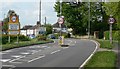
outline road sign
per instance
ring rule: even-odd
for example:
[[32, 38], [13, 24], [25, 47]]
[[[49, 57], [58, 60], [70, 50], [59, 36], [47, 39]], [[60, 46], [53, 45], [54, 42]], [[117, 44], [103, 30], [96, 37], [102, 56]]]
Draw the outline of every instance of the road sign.
[[109, 23], [112, 24], [115, 22], [115, 19], [111, 17], [109, 19]]
[[15, 24], [9, 24], [9, 30], [19, 30], [19, 24], [17, 23]]
[[19, 33], [19, 31], [9, 31], [9, 34], [12, 35], [18, 35]]
[[9, 26], [8, 31], [9, 35], [18, 35], [20, 32], [20, 27], [19, 16], [17, 15], [10, 15], [9, 18], [8, 26], [9, 24], [8, 28]]
[[58, 18], [58, 23], [61, 24], [65, 23], [64, 22], [64, 19], [61, 17]]

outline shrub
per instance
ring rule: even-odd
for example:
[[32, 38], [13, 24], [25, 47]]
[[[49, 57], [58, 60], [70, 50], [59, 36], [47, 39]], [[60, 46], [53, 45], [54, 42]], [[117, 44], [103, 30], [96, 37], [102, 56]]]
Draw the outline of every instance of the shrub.
[[[112, 31], [112, 34], [113, 40], [118, 40], [119, 38], [118, 39], [119, 35], [119, 31]], [[104, 34], [105, 39], [108, 40], [109, 40], [109, 31], [105, 31]]]
[[38, 35], [37, 38], [38, 41], [45, 40], [47, 39], [45, 35]]
[[[8, 42], [8, 40], [9, 36], [7, 35], [2, 35], [2, 44], [7, 44]], [[30, 40], [27, 36], [21, 35], [19, 35], [19, 41], [29, 41]], [[16, 41], [17, 41], [17, 36], [15, 35], [16, 36], [11, 35], [10, 38], [10, 43], [12, 43]]]
[[30, 38], [28, 36], [20, 35], [19, 38], [20, 41], [30, 41]]

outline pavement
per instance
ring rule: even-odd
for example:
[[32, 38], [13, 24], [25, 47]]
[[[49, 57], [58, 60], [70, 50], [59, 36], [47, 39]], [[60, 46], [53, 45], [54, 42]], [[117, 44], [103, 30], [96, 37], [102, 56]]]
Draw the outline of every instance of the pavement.
[[[43, 68], [54, 69], [54, 68], [57, 69], [61, 67], [71, 67], [67, 69], [75, 68], [78, 69], [91, 54], [91, 52], [92, 54], [96, 46], [96, 44], [95, 43], [91, 41], [86, 39], [82, 40], [78, 39], [65, 39], [64, 43], [67, 45], [70, 45], [67, 47], [60, 47], [62, 46], [58, 45], [58, 41], [57, 39], [53, 41], [55, 42], [53, 43], [44, 44], [38, 45], [29, 46], [27, 47], [17, 48], [5, 51], [0, 52], [1, 55], [2, 53], [2, 59], [0, 59], [0, 62], [2, 62], [2, 69], [29, 69], [27, 68], [37, 69], [37, 68], [40, 69], [40, 68], [43, 69]], [[34, 68], [35, 66], [36, 68]]]

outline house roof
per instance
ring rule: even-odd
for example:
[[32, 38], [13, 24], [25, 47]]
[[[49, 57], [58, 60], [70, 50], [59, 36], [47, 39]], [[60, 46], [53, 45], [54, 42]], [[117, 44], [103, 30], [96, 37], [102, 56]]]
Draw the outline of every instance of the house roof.
[[30, 25], [26, 25], [20, 30], [26, 30], [34, 26]]
[[[56, 28], [60, 28], [58, 21], [57, 23], [53, 24], [53, 27]], [[61, 24], [62, 29], [63, 28], [66, 28], [65, 24]]]

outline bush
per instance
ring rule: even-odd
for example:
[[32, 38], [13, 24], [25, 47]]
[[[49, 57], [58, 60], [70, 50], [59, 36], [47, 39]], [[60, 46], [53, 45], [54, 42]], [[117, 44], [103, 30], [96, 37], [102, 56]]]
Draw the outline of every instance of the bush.
[[30, 41], [30, 38], [28, 36], [20, 35], [19, 38], [20, 41]]
[[[112, 31], [112, 34], [113, 40], [118, 40], [119, 38], [118, 39], [119, 35], [119, 31]], [[109, 40], [109, 31], [105, 31], [104, 34], [105, 39], [108, 40]]]
[[[8, 40], [9, 36], [7, 35], [2, 35], [2, 44], [7, 44], [8, 42]], [[19, 41], [29, 41], [30, 40], [27, 36], [21, 35], [19, 35]], [[16, 41], [17, 41], [17, 36], [16, 35], [14, 36], [11, 35], [10, 38], [10, 43], [12, 43]]]
[[47, 40], [46, 36], [44, 35], [38, 35], [37, 38], [38, 41], [45, 40]]

